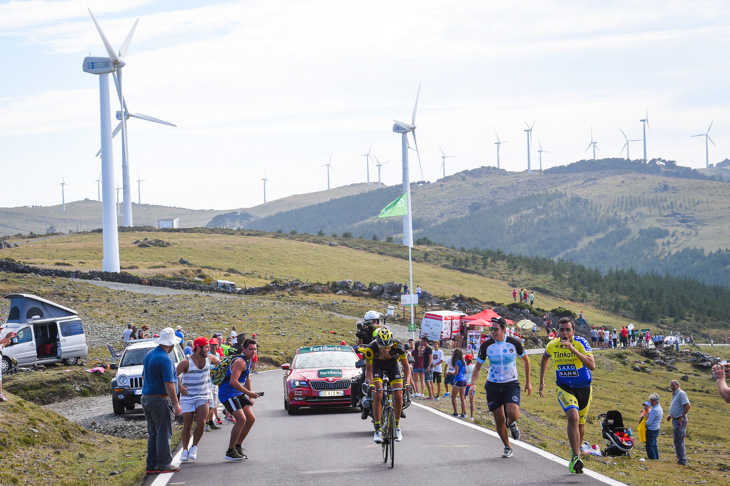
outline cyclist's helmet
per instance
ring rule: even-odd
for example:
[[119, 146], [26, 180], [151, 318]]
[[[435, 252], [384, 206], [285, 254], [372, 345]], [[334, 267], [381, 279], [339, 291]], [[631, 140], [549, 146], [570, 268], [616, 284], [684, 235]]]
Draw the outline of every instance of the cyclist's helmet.
[[382, 315], [378, 312], [373, 310], [370, 310], [366, 312], [364, 316], [364, 320], [366, 325], [371, 324], [378, 324]]
[[394, 340], [393, 336], [391, 332], [388, 328], [384, 327], [378, 329], [376, 333], [376, 342], [379, 347], [387, 347], [392, 345]]

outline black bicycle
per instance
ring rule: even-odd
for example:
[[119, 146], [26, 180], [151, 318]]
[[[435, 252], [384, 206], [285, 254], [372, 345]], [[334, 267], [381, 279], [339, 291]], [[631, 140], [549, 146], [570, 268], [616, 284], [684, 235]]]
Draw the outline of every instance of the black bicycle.
[[[382, 450], [383, 462], [387, 463], [390, 458], [390, 467], [394, 468], [394, 460], [396, 436], [396, 422], [395, 413], [393, 405], [393, 392], [405, 390], [402, 388], [392, 388], [390, 384], [387, 375], [383, 379], [383, 391], [382, 404], [381, 425], [382, 437], [383, 441], [381, 446]], [[406, 398], [404, 395], [404, 404]]]

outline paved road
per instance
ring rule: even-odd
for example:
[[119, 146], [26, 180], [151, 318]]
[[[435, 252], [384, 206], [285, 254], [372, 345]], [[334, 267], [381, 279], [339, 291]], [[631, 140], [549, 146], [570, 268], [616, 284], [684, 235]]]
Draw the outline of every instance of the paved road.
[[396, 445], [395, 471], [382, 463], [381, 448], [372, 441], [373, 430], [370, 422], [361, 420], [358, 412], [347, 408], [322, 411], [305, 411], [299, 416], [288, 416], [283, 408], [282, 371], [275, 370], [252, 376], [254, 389], [267, 393], [254, 406], [257, 421], [244, 444], [249, 460], [237, 462], [224, 461], [231, 426], [226, 424], [223, 429], [205, 434], [201, 441], [197, 461], [182, 464], [182, 472], [148, 478], [146, 484], [197, 485], [229, 479], [235, 484], [319, 484], [337, 481], [343, 484], [361, 481], [364, 476], [369, 481], [386, 480], [422, 484], [445, 481], [453, 473], [457, 473], [458, 481], [469, 480], [482, 484], [492, 483], [529, 485], [560, 484], [622, 484], [611, 480], [603, 481], [589, 473], [578, 476], [569, 474], [566, 461], [518, 442], [512, 444], [516, 454], [510, 459], [501, 459], [503, 446], [495, 434], [486, 433], [484, 429], [418, 404], [411, 406], [403, 425], [404, 440]]

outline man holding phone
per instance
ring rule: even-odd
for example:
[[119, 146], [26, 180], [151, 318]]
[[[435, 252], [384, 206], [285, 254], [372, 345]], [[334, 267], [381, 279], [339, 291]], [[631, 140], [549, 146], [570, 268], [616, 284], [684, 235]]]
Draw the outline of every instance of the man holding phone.
[[557, 399], [568, 417], [567, 432], [572, 452], [569, 468], [570, 472], [579, 474], [583, 472], [583, 463], [580, 457], [582, 444], [585, 433], [585, 423], [592, 397], [591, 383], [592, 379], [591, 371], [595, 370], [595, 363], [590, 344], [583, 338], [575, 335], [574, 323], [571, 318], [564, 317], [559, 320], [558, 327], [558, 337], [550, 341], [547, 346], [541, 362], [539, 396], [544, 399], [544, 380], [548, 364], [551, 358], [556, 362], [556, 373]]

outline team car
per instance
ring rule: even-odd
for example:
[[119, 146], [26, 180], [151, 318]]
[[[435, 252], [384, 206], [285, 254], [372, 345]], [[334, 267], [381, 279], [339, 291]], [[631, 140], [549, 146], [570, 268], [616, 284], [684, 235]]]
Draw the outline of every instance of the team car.
[[[155, 338], [133, 341], [124, 351], [120, 359], [120, 363], [111, 384], [113, 410], [115, 415], [122, 415], [127, 410], [133, 410], [136, 404], [141, 403], [143, 380], [143, 364], [146, 354], [158, 346]], [[168, 353], [175, 366], [185, 357], [179, 345], [175, 344], [172, 350]]]
[[290, 416], [297, 414], [302, 407], [341, 406], [351, 406], [351, 384], [362, 371], [356, 367], [358, 357], [351, 347], [344, 345], [321, 345], [300, 348], [296, 353], [291, 363], [286, 363], [280, 366], [286, 372], [283, 377], [284, 397], [284, 408]]

